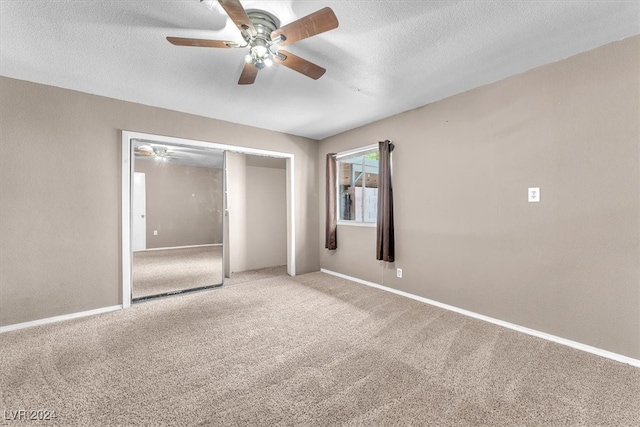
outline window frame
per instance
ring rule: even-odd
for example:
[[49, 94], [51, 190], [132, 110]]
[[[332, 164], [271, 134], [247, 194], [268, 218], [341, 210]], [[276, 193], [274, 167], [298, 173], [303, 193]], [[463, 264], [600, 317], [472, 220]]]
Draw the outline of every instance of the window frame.
[[[335, 183], [336, 189], [336, 211], [337, 225], [343, 225], [359, 227], [377, 227], [377, 219], [373, 222], [364, 222], [365, 215], [364, 212], [364, 191], [363, 194], [362, 219], [361, 221], [351, 220], [345, 220], [341, 219], [340, 208], [340, 179], [338, 178]], [[336, 168], [339, 173], [339, 164], [342, 159], [368, 154], [372, 152], [378, 152], [379, 148], [378, 144], [373, 144], [362, 147], [337, 153], [335, 157], [337, 163]], [[364, 178], [363, 180], [363, 187], [364, 185]]]

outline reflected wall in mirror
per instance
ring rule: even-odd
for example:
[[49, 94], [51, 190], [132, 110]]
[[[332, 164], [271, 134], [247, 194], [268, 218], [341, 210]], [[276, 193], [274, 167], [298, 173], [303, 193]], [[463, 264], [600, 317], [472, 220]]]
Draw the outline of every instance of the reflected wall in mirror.
[[159, 296], [221, 285], [223, 280], [224, 151], [166, 144], [157, 142], [135, 140], [133, 146], [134, 154], [132, 188], [132, 224], [133, 276], [132, 295], [134, 301]]
[[227, 278], [224, 285], [241, 283], [285, 275], [287, 274], [287, 230], [286, 159], [231, 152], [227, 152], [226, 160], [228, 203], [228, 224], [225, 248], [228, 254], [225, 258]]

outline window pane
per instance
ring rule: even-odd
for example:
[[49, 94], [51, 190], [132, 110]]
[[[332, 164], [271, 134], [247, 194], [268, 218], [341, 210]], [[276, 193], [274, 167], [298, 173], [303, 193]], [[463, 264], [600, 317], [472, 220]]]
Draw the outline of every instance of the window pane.
[[365, 166], [364, 177], [364, 198], [364, 222], [376, 222], [377, 220], [378, 183], [379, 159], [379, 154], [378, 151], [364, 155]]
[[338, 193], [339, 219], [345, 221], [370, 222], [376, 222], [377, 218], [378, 176], [378, 151], [356, 156], [344, 158], [338, 161]]
[[358, 182], [362, 185], [362, 166], [363, 156], [357, 156], [344, 159], [338, 162], [339, 166], [339, 186], [338, 191], [339, 199], [339, 220], [356, 220], [358, 216], [362, 217], [362, 203], [357, 201], [358, 196], [356, 189]]

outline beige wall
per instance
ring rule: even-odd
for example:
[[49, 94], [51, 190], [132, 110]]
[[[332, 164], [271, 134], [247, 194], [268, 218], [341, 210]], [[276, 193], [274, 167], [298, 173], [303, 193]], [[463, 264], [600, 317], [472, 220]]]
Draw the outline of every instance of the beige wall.
[[227, 153], [229, 217], [229, 271], [236, 272], [287, 264], [286, 197], [286, 177], [285, 160], [233, 153]]
[[247, 249], [246, 229], [248, 210], [247, 211], [246, 182], [246, 156], [242, 154], [231, 152], [226, 152], [227, 184], [227, 196], [229, 213], [228, 216], [228, 235], [227, 244], [225, 247], [228, 258], [225, 259], [225, 269], [226, 277], [230, 277], [229, 274], [234, 271], [244, 271], [239, 269], [238, 263], [244, 264], [244, 260]]
[[249, 243], [246, 255], [246, 263], [243, 269], [248, 270], [287, 264], [286, 195], [286, 179], [285, 160], [281, 159], [283, 168], [252, 166], [250, 159], [247, 163], [247, 207], [248, 211], [247, 234]]
[[222, 243], [223, 195], [223, 169], [198, 167], [145, 160], [140, 161], [136, 159], [134, 166], [135, 171], [145, 173], [146, 191], [146, 235], [147, 249]]
[[0, 247], [0, 326], [121, 304], [121, 174], [120, 131], [127, 130], [293, 153], [295, 162], [296, 264], [298, 274], [319, 269], [317, 166], [317, 142], [308, 139], [216, 120], [8, 78], [0, 77]]
[[[640, 37], [634, 37], [541, 68], [422, 107], [322, 141], [319, 147], [319, 160], [329, 152], [339, 152], [391, 138], [397, 146], [393, 153], [397, 262], [386, 267], [375, 259], [375, 229], [338, 226], [338, 251], [320, 250], [322, 267], [503, 320], [635, 358], [640, 358], [639, 203]], [[527, 187], [541, 187], [541, 204], [526, 203]], [[319, 193], [320, 210], [324, 209], [324, 186]], [[320, 235], [324, 240], [324, 215], [320, 215]], [[395, 278], [395, 267], [403, 268], [404, 278]], [[319, 182], [324, 182], [324, 168], [319, 168]]]

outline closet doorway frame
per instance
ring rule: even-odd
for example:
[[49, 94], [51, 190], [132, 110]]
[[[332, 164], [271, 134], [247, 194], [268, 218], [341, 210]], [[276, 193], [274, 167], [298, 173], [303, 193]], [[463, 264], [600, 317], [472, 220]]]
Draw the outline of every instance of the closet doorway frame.
[[[122, 198], [121, 203], [122, 207], [121, 234], [122, 250], [121, 254], [122, 264], [122, 308], [129, 308], [132, 303], [132, 235], [131, 231], [132, 223], [132, 203], [133, 149], [133, 140], [138, 139], [154, 142], [189, 146], [208, 149], [215, 149], [245, 154], [282, 158], [286, 159], [286, 204], [287, 252], [287, 275], [296, 276], [295, 256], [296, 252], [295, 232], [294, 163], [294, 154], [290, 153], [252, 148], [204, 141], [122, 130], [121, 134], [122, 180]], [[227, 215], [226, 194], [224, 200], [224, 214]], [[225, 274], [225, 267], [223, 262], [223, 278]], [[227, 223], [228, 217], [222, 222]], [[224, 173], [226, 177], [226, 164]]]

